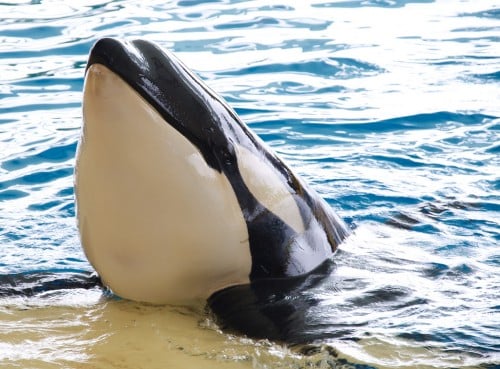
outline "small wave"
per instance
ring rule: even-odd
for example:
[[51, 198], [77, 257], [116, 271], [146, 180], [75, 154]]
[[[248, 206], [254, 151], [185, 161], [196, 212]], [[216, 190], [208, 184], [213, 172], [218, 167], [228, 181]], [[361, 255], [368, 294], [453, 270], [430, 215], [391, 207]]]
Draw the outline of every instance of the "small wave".
[[349, 58], [326, 58], [328, 59], [309, 60], [301, 62], [291, 63], [272, 63], [256, 65], [250, 67], [234, 70], [219, 72], [218, 75], [237, 75], [277, 73], [289, 72], [298, 73], [303, 73], [323, 76], [327, 78], [337, 79], [358, 77], [361, 75], [370, 75], [383, 72], [380, 68], [372, 64]]
[[432, 3], [436, 0], [342, 0], [344, 1], [328, 2], [324, 2], [312, 5], [315, 7], [326, 8], [332, 7], [337, 8], [348, 8], [371, 7], [394, 8], [404, 7], [409, 4]]

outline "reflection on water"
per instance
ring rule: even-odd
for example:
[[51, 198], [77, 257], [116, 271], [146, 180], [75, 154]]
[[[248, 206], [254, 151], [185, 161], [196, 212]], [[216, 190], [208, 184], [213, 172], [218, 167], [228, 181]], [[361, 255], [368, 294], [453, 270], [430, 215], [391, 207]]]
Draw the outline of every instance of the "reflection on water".
[[329, 351], [318, 348], [306, 355], [298, 351], [266, 341], [254, 341], [238, 336], [223, 334], [201, 313], [180, 308], [147, 305], [121, 300], [107, 300], [102, 297], [101, 290], [60, 294], [56, 296], [45, 296], [35, 301], [18, 299], [4, 300], [0, 310], [0, 335], [1, 339], [0, 352], [3, 362], [13, 368], [58, 368], [62, 367], [81, 368], [144, 368], [187, 367], [216, 368], [286, 368], [321, 367], [320, 362], [333, 364], [335, 362], [346, 363], [345, 359], [337, 361]]
[[[31, 367], [42, 368], [70, 367], [75, 368], [154, 368], [177, 367], [200, 367], [215, 368], [219, 365], [218, 354], [223, 359], [223, 354], [218, 351], [218, 347], [224, 347], [225, 336], [213, 330], [199, 329], [198, 316], [191, 312], [162, 307], [148, 306], [125, 301], [104, 300], [100, 290], [86, 292], [80, 291], [55, 297], [44, 296], [41, 301], [12, 301], [1, 308], [1, 332], [2, 342], [0, 351], [3, 362], [19, 368]], [[237, 356], [233, 364], [238, 367]]]
[[[499, 203], [499, 104], [498, 7], [489, 0], [393, 1], [282, 1], [278, 0], [170, 1], [109, 1], [87, 0], [76, 3], [57, 1], [3, 1], [0, 7], [0, 366], [10, 368], [221, 368], [271, 368], [388, 367], [497, 368], [500, 358]], [[280, 297], [282, 301], [315, 301], [296, 310], [314, 335], [325, 331], [330, 346], [287, 346], [220, 331], [203, 307], [195, 310], [145, 305], [112, 298], [97, 287], [79, 243], [75, 224], [72, 182], [74, 152], [80, 128], [83, 73], [89, 48], [99, 37], [145, 37], [173, 51], [229, 102], [247, 123], [355, 228], [355, 232], [336, 255], [333, 269], [318, 285]]]

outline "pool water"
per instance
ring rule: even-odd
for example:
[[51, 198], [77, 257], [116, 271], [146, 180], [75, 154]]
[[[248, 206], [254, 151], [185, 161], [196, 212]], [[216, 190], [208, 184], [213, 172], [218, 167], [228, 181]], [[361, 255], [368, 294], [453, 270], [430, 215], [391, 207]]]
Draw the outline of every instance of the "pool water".
[[[5, 368], [430, 368], [498, 368], [500, 364], [500, 47], [500, 5], [490, 0], [334, 0], [94, 1], [46, 1], [0, 1], [0, 367]], [[102, 37], [145, 38], [171, 50], [229, 102], [245, 122], [321, 195], [355, 231], [335, 255], [332, 275], [310, 291], [319, 303], [310, 310], [311, 319], [335, 334], [312, 352], [265, 340], [254, 340], [221, 331], [203, 309], [148, 305], [117, 299], [92, 284], [92, 269], [81, 250], [75, 219], [73, 184], [74, 157], [81, 124], [81, 95], [86, 57], [95, 40]]]

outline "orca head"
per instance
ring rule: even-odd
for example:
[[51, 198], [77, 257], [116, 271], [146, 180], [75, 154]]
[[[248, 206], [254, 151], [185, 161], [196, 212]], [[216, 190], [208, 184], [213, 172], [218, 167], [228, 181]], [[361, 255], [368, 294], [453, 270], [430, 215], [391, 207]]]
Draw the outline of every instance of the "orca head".
[[218, 290], [264, 278], [278, 278], [303, 274], [313, 269], [330, 256], [347, 233], [347, 228], [322, 199], [304, 185], [240, 120], [232, 109], [174, 56], [148, 41], [138, 40], [127, 42], [106, 38], [98, 41], [91, 51], [86, 70], [83, 100], [83, 126], [76, 159], [75, 184], [78, 224], [84, 251], [105, 284], [121, 297], [148, 302], [189, 304], [197, 300], [204, 300]]

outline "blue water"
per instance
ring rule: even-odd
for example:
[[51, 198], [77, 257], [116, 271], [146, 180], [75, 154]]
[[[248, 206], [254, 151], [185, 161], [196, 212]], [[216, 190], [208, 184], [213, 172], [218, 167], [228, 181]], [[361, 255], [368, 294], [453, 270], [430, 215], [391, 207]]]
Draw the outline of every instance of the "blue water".
[[[244, 120], [356, 230], [336, 256], [335, 284], [315, 291], [322, 299], [319, 319], [350, 327], [356, 342], [337, 341], [330, 344], [352, 361], [379, 367], [470, 367], [497, 368], [500, 362], [500, 158], [500, 4], [487, 0], [259, 1], [88, 1], [77, 2], [43, 1], [0, 1], [0, 276], [29, 272], [75, 274], [92, 271], [80, 247], [74, 216], [73, 179], [74, 156], [81, 122], [81, 96], [85, 63], [90, 48], [99, 37], [147, 38], [172, 51], [230, 103]], [[0, 363], [16, 363], [0, 346]], [[255, 355], [252, 367], [267, 367]]]

